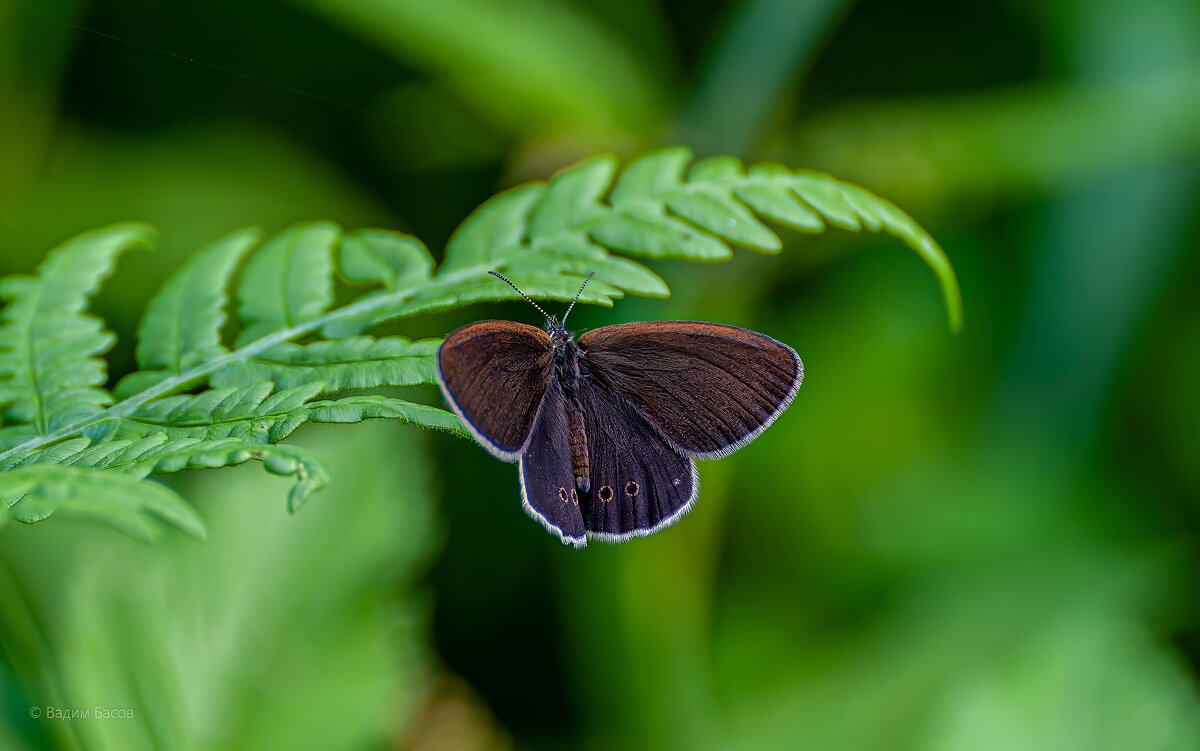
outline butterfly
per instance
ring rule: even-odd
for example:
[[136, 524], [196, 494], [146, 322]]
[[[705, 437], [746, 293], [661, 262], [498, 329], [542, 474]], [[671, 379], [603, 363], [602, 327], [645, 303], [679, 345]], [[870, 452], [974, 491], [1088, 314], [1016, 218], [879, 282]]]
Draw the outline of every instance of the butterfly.
[[723, 457], [753, 441], [787, 408], [802, 383], [804, 366], [794, 349], [763, 334], [733, 326], [691, 321], [665, 321], [618, 324], [588, 331], [577, 340], [564, 324], [592, 274], [587, 277], [560, 323], [501, 274], [494, 271], [546, 317], [545, 330], [522, 323], [494, 320], [472, 323], [450, 333], [438, 350], [437, 380], [446, 401], [484, 448], [503, 461], [518, 461], [523, 509], [566, 544], [582, 548], [590, 538], [616, 543], [651, 534], [676, 522], [692, 507], [700, 492], [695, 460]]

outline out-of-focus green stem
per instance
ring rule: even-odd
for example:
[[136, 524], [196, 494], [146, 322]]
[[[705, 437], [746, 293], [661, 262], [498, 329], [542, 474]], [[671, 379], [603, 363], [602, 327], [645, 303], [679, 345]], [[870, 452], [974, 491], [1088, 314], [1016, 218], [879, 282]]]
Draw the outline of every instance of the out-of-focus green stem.
[[40, 165], [45, 144], [50, 133], [56, 101], [54, 97], [70, 40], [75, 32], [71, 25], [81, 3], [77, 0], [42, 0], [35, 3], [0, 3], [0, 221], [4, 212], [30, 185]]
[[627, 48], [570, 5], [544, 0], [517, 0], [498, 4], [451, 0], [429, 3], [413, 0], [297, 0], [303, 4], [375, 41], [387, 50], [447, 79], [452, 86], [497, 122], [521, 133], [576, 127], [619, 130], [645, 131], [658, 121], [666, 97], [653, 76]]
[[735, 8], [729, 23], [724, 25], [683, 114], [684, 137], [704, 151], [744, 153], [761, 137], [766, 124], [795, 79], [815, 58], [825, 38], [850, 6], [849, 0], [746, 0]]

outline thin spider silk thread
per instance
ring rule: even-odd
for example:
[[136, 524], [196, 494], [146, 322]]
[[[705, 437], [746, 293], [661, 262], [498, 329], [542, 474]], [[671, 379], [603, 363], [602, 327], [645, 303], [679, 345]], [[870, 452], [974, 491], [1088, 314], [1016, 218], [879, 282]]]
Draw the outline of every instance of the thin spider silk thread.
[[237, 77], [262, 85], [271, 87], [329, 105], [377, 118], [392, 124], [399, 125], [403, 123], [399, 120], [377, 111], [360, 107], [313, 92], [301, 89], [235, 69], [180, 54], [113, 34], [76, 24], [70, 24], [75, 29], [140, 49]]

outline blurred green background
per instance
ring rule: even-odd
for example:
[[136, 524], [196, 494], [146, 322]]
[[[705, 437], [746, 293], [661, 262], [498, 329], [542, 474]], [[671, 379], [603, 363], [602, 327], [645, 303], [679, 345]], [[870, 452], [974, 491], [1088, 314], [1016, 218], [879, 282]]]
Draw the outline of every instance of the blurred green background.
[[[7, 749], [973, 749], [1200, 749], [1200, 608], [1200, 272], [1200, 5], [1194, 1], [670, 0], [297, 0], [293, 2], [0, 0], [0, 273], [27, 272], [53, 244], [92, 226], [133, 218], [162, 229], [161, 250], [125, 263], [95, 306], [121, 338], [112, 356], [114, 381], [132, 367], [132, 333], [144, 302], [185, 253], [236, 227], [318, 219], [406, 230], [438, 249], [458, 222], [492, 193], [602, 150], [628, 155], [661, 143], [827, 170], [888, 197], [917, 217], [946, 247], [962, 281], [968, 325], [959, 337], [948, 333], [933, 277], [915, 256], [887, 237], [788, 235], [782, 257], [740, 255], [724, 268], [659, 264], [675, 293], [670, 301], [631, 300], [573, 315], [576, 329], [649, 318], [699, 318], [750, 327], [791, 343], [806, 361], [807, 379], [791, 409], [758, 441], [729, 460], [701, 465], [702, 500], [676, 528], [624, 546], [566, 549], [521, 513], [515, 471], [471, 444], [383, 424], [302, 430], [299, 441], [329, 457], [336, 481], [294, 518], [285, 513], [285, 484], [251, 469], [189, 475], [177, 483], [210, 522], [210, 541], [141, 546], [102, 528], [61, 522], [0, 530], [0, 748]], [[401, 332], [436, 337], [469, 320], [497, 316], [539, 323], [528, 307], [508, 304], [408, 322]], [[132, 717], [69, 719], [30, 716], [45, 707], [129, 710]]]

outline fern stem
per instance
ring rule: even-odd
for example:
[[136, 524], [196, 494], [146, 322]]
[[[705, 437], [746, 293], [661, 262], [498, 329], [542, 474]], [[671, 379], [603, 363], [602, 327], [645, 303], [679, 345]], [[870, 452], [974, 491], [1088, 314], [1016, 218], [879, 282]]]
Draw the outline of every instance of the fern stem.
[[474, 277], [486, 276], [486, 271], [505, 265], [501, 259], [492, 264], [471, 267], [436, 277], [432, 281], [372, 297], [367, 297], [303, 323], [275, 331], [212, 360], [180, 373], [95, 414], [34, 438], [0, 453], [0, 463], [12, 457], [56, 443], [110, 420], [129, 417], [145, 404], [191, 385], [225, 366], [250, 358], [273, 347], [314, 332], [327, 324], [357, 317], [405, 301], [418, 293], [441, 287], [451, 287]]

